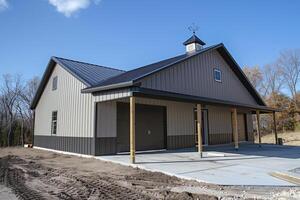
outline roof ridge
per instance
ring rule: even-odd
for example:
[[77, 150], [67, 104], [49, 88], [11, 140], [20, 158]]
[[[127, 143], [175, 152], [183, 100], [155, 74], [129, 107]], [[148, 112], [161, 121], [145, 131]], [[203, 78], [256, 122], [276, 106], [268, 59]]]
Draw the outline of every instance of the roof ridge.
[[150, 66], [151, 65], [152, 65], [165, 61], [173, 59], [184, 55], [188, 55], [189, 54], [189, 56], [188, 57], [198, 54], [199, 52], [207, 49], [213, 48], [219, 45], [223, 45], [223, 43], [220, 43], [213, 45], [203, 48], [198, 52], [197, 51], [192, 53], [187, 53], [182, 54], [169, 58], [164, 59], [159, 61], [148, 64], [141, 67], [136, 68], [125, 72], [128, 72], [133, 71], [139, 69]]
[[[187, 55], [187, 58], [188, 58], [198, 54], [207, 50], [212, 49], [218, 46], [223, 45], [223, 43], [217, 43], [219, 44], [212, 45], [204, 48], [197, 52], [191, 53], [186, 53], [169, 58], [163, 60], [148, 64], [144, 66], [136, 68], [133, 69], [125, 72], [121, 74], [111, 77], [108, 78], [99, 82], [98, 82], [96, 86], [98, 85], [100, 85], [111, 79], [122, 76], [127, 73], [134, 72], [134, 71], [142, 69], [150, 66], [153, 65], [169, 60], [171, 60], [175, 58]], [[167, 66], [172, 65], [177, 62], [183, 60], [181, 59], [186, 59], [186, 58], [183, 58], [178, 60], [163, 66], [146, 74], [152, 73], [163, 68]], [[141, 76], [137, 77], [134, 80], [141, 78]], [[89, 87], [91, 88], [96, 87], [94, 86]]]
[[111, 67], [104, 66], [91, 63], [81, 61], [65, 58], [56, 56], [52, 56], [53, 58], [66, 60], [79, 63], [91, 65], [104, 68], [115, 70], [123, 72], [125, 72], [127, 71]]
[[[129, 73], [136, 70], [141, 70], [139, 69], [145, 68], [151, 65], [152, 65], [168, 60], [173, 59], [177, 57], [179, 57], [184, 55], [186, 54], [183, 54], [179, 55], [169, 58], [155, 62], [139, 67], [133, 69], [128, 71], [123, 72], [125, 73]], [[110, 79], [115, 78], [119, 76], [123, 75], [123, 73], [121, 74], [119, 74], [115, 76], [111, 77], [108, 78], [97, 83], [97, 85], [98, 85]]]
[[173, 59], [177, 57], [179, 57], [184, 55], [186, 54], [180, 54], [182, 55], [173, 56], [175, 57], [168, 58], [155, 62], [149, 64], [139, 67], [136, 68], [131, 70], [125, 72], [128, 72], [136, 70], [147, 67], [151, 65], [152, 65], [165, 61]]

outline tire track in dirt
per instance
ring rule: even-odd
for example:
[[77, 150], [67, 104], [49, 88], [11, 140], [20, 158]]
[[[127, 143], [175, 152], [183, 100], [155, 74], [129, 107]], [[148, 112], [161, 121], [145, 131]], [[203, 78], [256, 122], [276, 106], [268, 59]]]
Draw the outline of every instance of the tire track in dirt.
[[3, 158], [5, 159], [0, 159], [0, 183], [1, 183], [10, 188], [11, 188], [18, 198], [22, 199], [43, 200], [44, 198], [35, 191], [29, 188], [26, 184], [24, 175], [24, 171], [21, 169], [11, 168], [9, 161], [12, 158]]
[[186, 192], [179, 193], [170, 191], [169, 185], [177, 185], [181, 181], [176, 179], [169, 180], [170, 177], [160, 174], [149, 174], [149, 172], [141, 172], [128, 176], [118, 176], [108, 173], [93, 173], [93, 172], [82, 174], [71, 168], [55, 168], [42, 165], [39, 163], [38, 159], [21, 159], [16, 156], [7, 156], [0, 159], [0, 184], [4, 184], [11, 189], [17, 196], [20, 199], [40, 200], [47, 199], [79, 200], [84, 199], [125, 199], [132, 200], [141, 199], [145, 200], [156, 199], [217, 199], [206, 195], [197, 195]]

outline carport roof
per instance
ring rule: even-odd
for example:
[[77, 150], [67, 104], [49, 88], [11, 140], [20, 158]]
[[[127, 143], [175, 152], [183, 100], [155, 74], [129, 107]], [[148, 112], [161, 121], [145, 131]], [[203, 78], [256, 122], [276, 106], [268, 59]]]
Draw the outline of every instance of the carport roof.
[[280, 110], [265, 106], [255, 105], [246, 104], [230, 101], [211, 98], [188, 95], [176, 93], [157, 90], [139, 87], [133, 87], [132, 90], [133, 96], [140, 97], [144, 97], [158, 99], [169, 100], [186, 102], [195, 103], [200, 103], [204, 104], [215, 105], [231, 107], [235, 107], [248, 109], [252, 111], [258, 110], [262, 112], [262, 113], [279, 112]]

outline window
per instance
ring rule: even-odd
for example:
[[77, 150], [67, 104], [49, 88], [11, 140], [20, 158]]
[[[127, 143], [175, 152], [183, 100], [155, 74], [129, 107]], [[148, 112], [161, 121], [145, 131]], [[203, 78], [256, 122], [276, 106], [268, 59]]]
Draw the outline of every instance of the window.
[[221, 82], [221, 77], [222, 75], [221, 70], [217, 69], [214, 69], [214, 77], [215, 81], [220, 82]]
[[51, 134], [54, 135], [56, 135], [57, 131], [57, 111], [53, 111], [52, 114], [51, 130]]
[[56, 76], [55, 76], [52, 81], [52, 90], [56, 90], [57, 88], [58, 81], [58, 77]]

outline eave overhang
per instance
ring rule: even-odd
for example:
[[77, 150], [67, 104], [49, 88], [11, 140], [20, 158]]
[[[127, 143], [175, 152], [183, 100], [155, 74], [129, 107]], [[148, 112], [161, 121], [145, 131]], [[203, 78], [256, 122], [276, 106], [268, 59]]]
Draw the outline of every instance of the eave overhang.
[[150, 89], [138, 87], [132, 87], [132, 95], [138, 97], [152, 98], [156, 99], [167, 100], [183, 102], [193, 103], [197, 104], [198, 103], [210, 105], [224, 106], [228, 107], [237, 108], [242, 108], [247, 109], [253, 111], [259, 110], [261, 113], [265, 113], [280, 112], [281, 110], [265, 106], [245, 104], [236, 102], [223, 100], [204, 97], [188, 95], [184, 94], [170, 92]]

